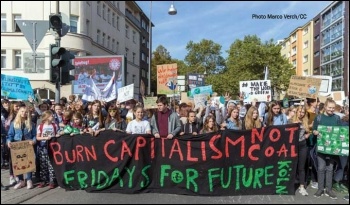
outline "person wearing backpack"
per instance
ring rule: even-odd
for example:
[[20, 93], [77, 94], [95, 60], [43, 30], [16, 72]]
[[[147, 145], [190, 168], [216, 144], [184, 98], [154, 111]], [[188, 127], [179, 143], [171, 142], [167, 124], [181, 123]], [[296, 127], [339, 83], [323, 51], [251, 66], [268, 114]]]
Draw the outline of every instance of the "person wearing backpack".
[[51, 138], [56, 136], [58, 129], [59, 129], [56, 123], [54, 123], [54, 117], [52, 112], [50, 111], [45, 111], [42, 115], [42, 120], [40, 125], [38, 125], [37, 130], [37, 135], [36, 137], [38, 141], [38, 150], [37, 150], [40, 166], [40, 177], [41, 181], [37, 187], [42, 188], [46, 186], [46, 183], [49, 183], [50, 190], [56, 187], [56, 179], [53, 167], [49, 159], [48, 152], [48, 142]]
[[[338, 160], [338, 156], [336, 155], [324, 154], [317, 151], [318, 171], [317, 169], [318, 181], [318, 191], [313, 195], [318, 198], [323, 195], [329, 196], [332, 199], [337, 199], [337, 197], [332, 190], [333, 172], [333, 167], [334, 163]], [[327, 99], [325, 103], [325, 113], [317, 115], [313, 123], [312, 131], [314, 135], [320, 138], [322, 137], [317, 129], [319, 125], [332, 126], [341, 126], [341, 121], [339, 116], [334, 114], [335, 106], [336, 105], [335, 101], [331, 99]]]

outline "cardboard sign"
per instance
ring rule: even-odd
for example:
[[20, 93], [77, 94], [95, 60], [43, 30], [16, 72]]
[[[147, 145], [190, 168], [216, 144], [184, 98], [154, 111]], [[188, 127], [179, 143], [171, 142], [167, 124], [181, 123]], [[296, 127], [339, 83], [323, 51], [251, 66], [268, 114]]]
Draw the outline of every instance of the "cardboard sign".
[[175, 63], [176, 64], [171, 64], [157, 65], [157, 93], [160, 94], [174, 94], [174, 90], [176, 89], [177, 83], [177, 64]]
[[157, 107], [157, 102], [156, 104], [157, 98], [158, 97], [146, 97], [148, 98], [143, 97], [143, 102], [145, 110], [146, 109], [156, 109]]
[[31, 140], [25, 140], [27, 141], [11, 142], [11, 153], [12, 167], [15, 175], [26, 174], [24, 173], [32, 172], [36, 170], [35, 159], [35, 155], [33, 145], [30, 145], [29, 142]]
[[290, 80], [289, 87], [286, 93], [290, 96], [296, 96], [302, 98], [311, 98], [316, 99], [318, 96], [319, 91], [322, 79], [309, 77], [293, 75]]
[[240, 92], [242, 93], [244, 102], [249, 103], [253, 101], [253, 99], [257, 99], [260, 102], [270, 102], [271, 100], [271, 84], [270, 80], [255, 80], [251, 81], [240, 81]]

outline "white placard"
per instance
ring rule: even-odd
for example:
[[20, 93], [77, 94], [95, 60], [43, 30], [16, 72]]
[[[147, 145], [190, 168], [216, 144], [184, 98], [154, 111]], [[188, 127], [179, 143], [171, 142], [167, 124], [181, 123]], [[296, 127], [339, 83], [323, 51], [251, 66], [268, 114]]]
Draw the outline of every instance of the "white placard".
[[130, 84], [132, 85], [125, 86], [118, 89], [118, 100], [120, 103], [123, 102], [130, 100], [134, 98], [134, 84]]
[[194, 99], [195, 107], [196, 108], [203, 106], [205, 106], [205, 102], [208, 100], [208, 96], [211, 94], [207, 93], [204, 93], [202, 94], [198, 94], [194, 95]]
[[260, 102], [270, 102], [272, 97], [271, 92], [271, 85], [270, 80], [255, 80], [253, 81], [240, 81], [240, 92], [242, 93], [244, 102], [252, 102], [254, 98], [255, 99], [256, 99]]

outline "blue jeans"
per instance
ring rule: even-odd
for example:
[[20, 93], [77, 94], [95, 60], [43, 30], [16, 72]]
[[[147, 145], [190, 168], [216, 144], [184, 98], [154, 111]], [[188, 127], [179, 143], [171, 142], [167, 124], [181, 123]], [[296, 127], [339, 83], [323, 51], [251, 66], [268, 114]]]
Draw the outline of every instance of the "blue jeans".
[[348, 156], [339, 156], [340, 165], [339, 163], [338, 168], [336, 171], [334, 175], [334, 180], [335, 182], [339, 182], [343, 180], [344, 170], [344, 169], [346, 166], [348, 160]]
[[[32, 172], [28, 172], [27, 174], [26, 172], [26, 177], [27, 181], [30, 180], [32, 180]], [[23, 174], [17, 176], [20, 181], [23, 181], [24, 179]]]

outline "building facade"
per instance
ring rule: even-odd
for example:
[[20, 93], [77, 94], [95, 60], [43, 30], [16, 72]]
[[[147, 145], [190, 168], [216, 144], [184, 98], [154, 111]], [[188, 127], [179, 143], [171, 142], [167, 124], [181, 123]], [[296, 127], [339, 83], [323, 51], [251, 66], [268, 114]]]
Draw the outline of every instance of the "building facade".
[[[149, 20], [135, 1], [40, 1], [36, 2], [16, 1], [1, 1], [1, 70], [3, 74], [26, 77], [30, 80], [33, 89], [37, 91], [43, 99], [54, 99], [56, 90], [55, 85], [49, 82], [50, 75], [49, 50], [49, 45], [55, 43], [55, 38], [52, 32], [48, 30], [39, 44], [36, 49], [36, 53], [40, 53], [45, 57], [39, 62], [43, 64], [43, 69], [34, 69], [29, 72], [27, 68], [30, 63], [27, 56], [33, 53], [33, 52], [22, 31], [16, 23], [16, 20], [48, 21], [50, 14], [61, 13], [63, 22], [70, 26], [69, 32], [61, 38], [61, 47], [64, 47], [76, 56], [99, 56], [124, 55], [126, 59], [126, 64], [125, 85], [134, 84], [134, 95], [137, 100], [139, 93], [140, 80], [142, 78], [145, 84], [147, 93], [149, 84], [148, 75], [149, 77], [148, 63], [150, 63], [150, 59], [148, 55], [150, 46], [148, 35], [149, 31], [149, 27], [143, 27], [141, 22], [145, 22], [145, 26], [149, 24]], [[69, 97], [72, 90], [71, 85], [65, 85], [61, 87], [61, 96]], [[144, 35], [147, 40], [146, 44], [142, 44]], [[49, 25], [47, 22], [47, 27], [49, 30]], [[142, 57], [142, 53], [147, 55]], [[141, 14], [143, 17], [141, 21]]]

